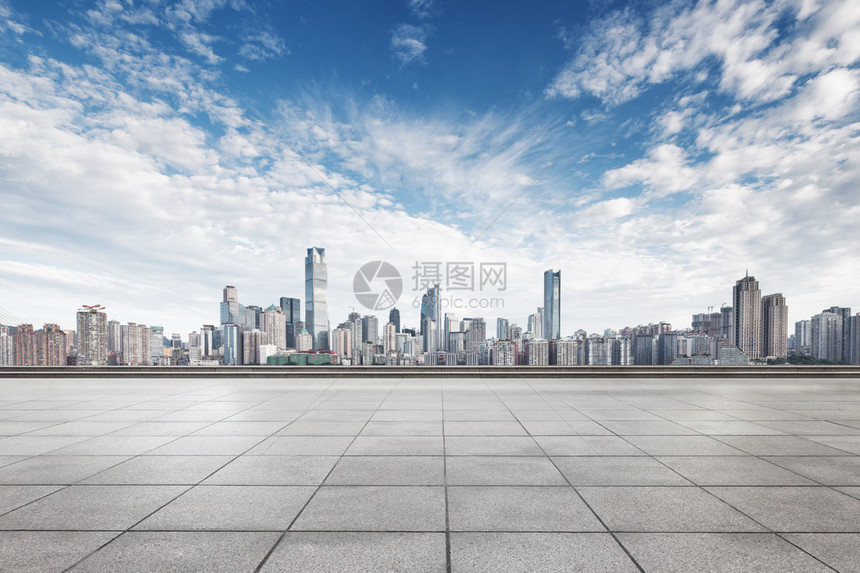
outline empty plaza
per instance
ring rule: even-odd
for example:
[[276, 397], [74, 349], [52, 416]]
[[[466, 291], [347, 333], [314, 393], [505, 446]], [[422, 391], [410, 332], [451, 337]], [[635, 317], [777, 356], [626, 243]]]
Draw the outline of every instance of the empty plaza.
[[860, 385], [856, 378], [517, 378], [461, 377], [227, 378], [0, 378], [0, 571], [250, 571], [489, 571], [758, 571], [860, 571]]

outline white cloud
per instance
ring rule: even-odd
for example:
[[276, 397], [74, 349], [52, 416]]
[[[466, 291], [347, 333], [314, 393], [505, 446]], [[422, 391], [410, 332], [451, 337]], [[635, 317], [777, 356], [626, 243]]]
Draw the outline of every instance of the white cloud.
[[412, 11], [414, 15], [422, 19], [427, 18], [434, 14], [437, 8], [436, 4], [437, 4], [436, 0], [406, 0], [407, 7]]
[[[549, 97], [577, 98], [585, 94], [597, 97], [609, 105], [619, 104], [636, 97], [651, 85], [663, 83], [682, 72], [695, 70], [713, 56], [720, 64], [719, 89], [747, 102], [771, 102], [789, 93], [800, 75], [831, 65], [842, 65], [856, 60], [860, 51], [860, 10], [852, 0], [833, 1], [822, 7], [813, 7], [807, 2], [765, 2], [761, 0], [727, 0], [719, 2], [673, 2], [642, 18], [628, 10], [613, 13], [592, 24], [572, 60], [560, 71], [546, 91]], [[786, 17], [792, 19], [796, 31], [778, 35], [777, 22]]]
[[395, 57], [402, 65], [406, 65], [414, 63], [424, 63], [425, 59], [427, 31], [424, 27], [405, 24], [401, 24], [392, 31], [391, 45], [391, 49]]

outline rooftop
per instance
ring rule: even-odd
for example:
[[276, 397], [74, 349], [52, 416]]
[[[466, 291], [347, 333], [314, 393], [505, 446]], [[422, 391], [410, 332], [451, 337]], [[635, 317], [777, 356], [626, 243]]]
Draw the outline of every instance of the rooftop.
[[144, 378], [0, 379], [0, 570], [25, 571], [448, 571], [860, 571], [860, 379], [572, 379], [410, 378], [398, 379]]

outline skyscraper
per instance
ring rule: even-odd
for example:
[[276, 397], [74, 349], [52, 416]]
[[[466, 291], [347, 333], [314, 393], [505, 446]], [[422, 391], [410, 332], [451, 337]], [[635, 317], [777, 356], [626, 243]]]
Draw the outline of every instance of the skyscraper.
[[401, 333], [400, 316], [400, 311], [395, 307], [390, 310], [389, 315], [389, 321], [395, 325], [395, 333]]
[[313, 340], [313, 349], [320, 350], [329, 350], [329, 323], [327, 309], [327, 266], [324, 248], [313, 247], [308, 249], [305, 261], [306, 316], [305, 325]]
[[761, 310], [761, 292], [756, 278], [748, 275], [737, 281], [733, 291], [733, 299], [734, 317], [733, 330], [734, 344], [751, 359], [761, 358], [762, 329]]
[[770, 357], [783, 358], [787, 357], [788, 317], [788, 309], [785, 298], [780, 292], [762, 297], [762, 357]]
[[548, 340], [559, 339], [560, 337], [561, 275], [561, 271], [554, 272], [551, 268], [544, 273], [544, 298], [543, 327], [542, 337]]
[[84, 305], [77, 313], [78, 351], [78, 365], [89, 365], [98, 366], [107, 364], [107, 317], [101, 305], [88, 306]]
[[840, 362], [844, 360], [843, 345], [843, 314], [826, 310], [812, 317], [811, 322], [811, 357], [834, 362]]
[[301, 314], [300, 310], [301, 302], [299, 298], [280, 297], [280, 306], [285, 316], [286, 326], [286, 348], [295, 348], [295, 327], [297, 323], [301, 321]]
[[509, 339], [509, 321], [504, 318], [497, 318], [497, 329], [496, 338], [501, 340], [504, 339]]
[[378, 317], [371, 315], [367, 315], [361, 318], [362, 326], [363, 340], [360, 342], [364, 342], [368, 341], [375, 345], [378, 343], [379, 333]]
[[833, 306], [828, 309], [826, 309], [822, 312], [829, 312], [837, 314], [842, 317], [842, 332], [841, 336], [842, 342], [842, 359], [847, 363], [852, 363], [851, 348], [851, 311], [850, 307], [843, 307]]

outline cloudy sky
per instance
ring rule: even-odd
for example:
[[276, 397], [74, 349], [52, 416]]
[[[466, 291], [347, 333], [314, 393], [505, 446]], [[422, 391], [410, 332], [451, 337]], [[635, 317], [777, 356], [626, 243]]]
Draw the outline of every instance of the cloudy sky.
[[376, 2], [211, 0], [0, 0], [0, 322], [56, 322], [73, 329], [75, 309], [83, 304], [104, 304], [111, 319], [163, 325], [166, 332], [187, 332], [216, 321], [222, 286], [237, 285], [241, 303], [267, 306], [281, 296], [304, 297], [304, 255], [312, 244], [327, 248], [331, 326], [336, 326], [352, 308], [365, 312], [353, 294], [353, 276], [365, 261], [386, 260], [400, 269], [405, 285], [399, 304], [405, 325], [417, 324], [413, 287], [415, 263], [506, 263], [507, 289], [456, 293], [463, 298], [502, 297], [505, 309], [457, 310], [457, 316], [484, 316], [493, 325], [500, 314], [521, 325], [542, 301], [542, 273], [549, 268], [562, 270], [562, 334], [659, 321], [689, 327], [690, 314], [730, 301], [732, 284], [749, 269], [765, 293], [784, 292], [794, 322], [832, 305], [860, 307], [860, 1], [804, 0], [690, 2], [381, 0]]

